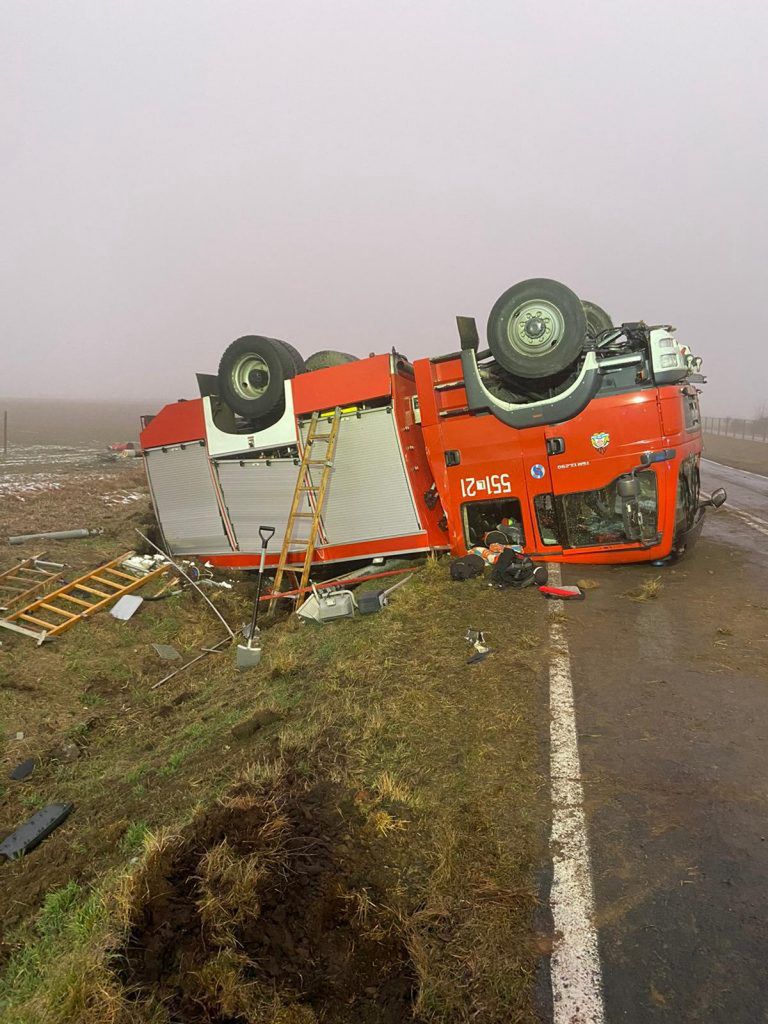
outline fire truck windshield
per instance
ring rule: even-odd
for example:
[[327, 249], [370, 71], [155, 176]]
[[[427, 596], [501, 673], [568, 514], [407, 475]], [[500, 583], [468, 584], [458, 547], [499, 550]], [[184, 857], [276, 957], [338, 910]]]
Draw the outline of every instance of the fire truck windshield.
[[[618, 478], [602, 488], [563, 495], [555, 499], [559, 506], [560, 516], [556, 515], [552, 495], [540, 495], [534, 500], [540, 534], [545, 545], [560, 544], [565, 548], [588, 547], [627, 543], [622, 513], [622, 500], [617, 490]], [[643, 540], [652, 538], [657, 533], [657, 485], [655, 472], [649, 470], [636, 473], [639, 485], [638, 505], [641, 516], [641, 536]], [[558, 537], [557, 528], [558, 517], [567, 537]]]
[[[614, 480], [604, 488], [565, 495], [561, 498], [570, 547], [584, 547], [627, 542], [622, 516], [622, 500], [617, 491], [618, 480]], [[657, 499], [656, 476], [651, 470], [635, 474], [641, 489], [637, 500], [642, 517], [641, 535], [644, 540], [652, 537], [657, 531]]]

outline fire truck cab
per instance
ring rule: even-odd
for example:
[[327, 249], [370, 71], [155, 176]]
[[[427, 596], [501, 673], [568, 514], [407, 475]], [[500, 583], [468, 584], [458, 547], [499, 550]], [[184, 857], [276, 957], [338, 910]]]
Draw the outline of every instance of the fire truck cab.
[[[445, 549], [459, 555], [480, 546], [503, 524], [506, 536], [534, 558], [588, 563], [657, 560], [684, 551], [700, 532], [706, 506], [723, 504], [724, 492], [700, 501], [699, 468], [702, 440], [699, 407], [700, 362], [677, 342], [671, 327], [634, 323], [613, 327], [605, 313], [555, 282], [538, 279], [509, 288], [495, 305], [488, 323], [489, 350], [481, 351], [474, 320], [458, 317], [461, 351], [412, 363], [395, 352], [362, 359], [324, 351], [306, 361], [288, 345], [256, 335], [239, 339], [226, 351], [217, 375], [198, 375], [202, 397], [166, 406], [156, 417], [146, 417], [141, 441], [158, 522], [170, 552], [201, 557], [221, 566], [252, 568], [257, 564], [259, 525], [276, 526], [276, 550], [284, 539], [311, 416], [340, 414], [338, 439], [314, 557], [318, 564]], [[300, 507], [308, 517], [313, 496], [306, 494]]]

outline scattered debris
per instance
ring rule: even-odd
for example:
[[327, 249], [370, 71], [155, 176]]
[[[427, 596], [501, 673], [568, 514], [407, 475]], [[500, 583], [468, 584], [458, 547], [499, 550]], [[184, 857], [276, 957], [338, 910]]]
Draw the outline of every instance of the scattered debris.
[[547, 585], [539, 586], [539, 591], [547, 598], [551, 599], [564, 600], [570, 599], [583, 600], [585, 596], [579, 586], [571, 585], [561, 585], [557, 586]]
[[450, 565], [450, 574], [452, 579], [458, 581], [462, 581], [483, 575], [485, 567], [485, 561], [479, 555], [470, 553], [465, 556], [453, 559]]
[[152, 686], [151, 689], [156, 689], [193, 665], [206, 658], [209, 654], [218, 652], [226, 645], [231, 643], [231, 638], [227, 637], [211, 648], [204, 648], [202, 653], [164, 677]]
[[168, 571], [168, 564], [163, 564], [139, 576], [127, 573], [121, 568], [134, 553], [129, 552], [102, 565], [72, 582], [0, 619], [0, 627], [35, 639], [39, 645], [52, 637], [57, 636], [82, 620], [144, 585], [150, 580]]
[[545, 585], [549, 576], [545, 566], [534, 567], [532, 560], [514, 547], [505, 547], [499, 553], [492, 571], [490, 585], [502, 589], [508, 587], [519, 589], [536, 584]]
[[660, 576], [645, 581], [641, 586], [625, 593], [625, 596], [634, 601], [640, 602], [657, 598], [660, 592], [663, 588], [663, 583]]
[[100, 528], [87, 528], [81, 529], [40, 533], [34, 534], [13, 536], [8, 538], [8, 543], [12, 545], [18, 545], [37, 540], [58, 540], [81, 539], [101, 535], [105, 532]]
[[9, 779], [16, 781], [22, 781], [28, 779], [32, 774], [36, 766], [36, 762], [34, 758], [28, 758], [16, 766], [9, 774]]
[[601, 585], [597, 581], [589, 578], [585, 578], [577, 581], [577, 585], [583, 590], [597, 589]]
[[0, 574], [0, 608], [4, 611], [26, 602], [34, 595], [47, 588], [62, 577], [62, 572], [49, 570], [53, 568], [61, 571], [65, 566], [42, 562], [40, 556], [33, 556], [23, 560], [11, 568]]
[[467, 664], [474, 664], [484, 660], [490, 653], [494, 653], [495, 649], [490, 647], [486, 642], [484, 632], [470, 627], [465, 635], [464, 639], [472, 645], [473, 652], [467, 660]]
[[355, 599], [351, 590], [320, 590], [313, 585], [311, 595], [298, 610], [296, 614], [303, 619], [322, 623], [339, 619], [353, 617], [355, 608]]
[[0, 844], [0, 858], [11, 860], [18, 858], [29, 853], [66, 820], [73, 808], [73, 804], [50, 804], [39, 811]]
[[234, 632], [210, 599], [205, 594], [195, 581], [191, 577], [182, 567], [139, 530], [136, 528], [136, 533], [180, 574], [184, 578], [193, 586], [227, 630], [231, 640], [236, 640]]
[[386, 589], [379, 589], [360, 592], [356, 598], [357, 609], [361, 615], [376, 613], [389, 604], [389, 595], [397, 589], [405, 584], [412, 578], [413, 573], [390, 587]]
[[157, 654], [164, 660], [173, 661], [178, 660], [182, 660], [182, 656], [174, 647], [165, 644], [153, 643], [152, 645]]
[[110, 614], [116, 619], [123, 621], [129, 621], [143, 602], [143, 598], [137, 595], [131, 594], [127, 594], [119, 599], [110, 610]]
[[20, 741], [24, 739], [25, 735], [23, 731], [17, 731], [15, 735], [15, 740]]

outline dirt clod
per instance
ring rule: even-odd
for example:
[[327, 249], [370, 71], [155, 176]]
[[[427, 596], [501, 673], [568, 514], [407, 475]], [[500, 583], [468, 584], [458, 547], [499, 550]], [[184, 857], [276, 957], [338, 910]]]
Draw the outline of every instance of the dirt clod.
[[236, 724], [231, 731], [233, 737], [237, 739], [244, 739], [249, 737], [261, 729], [267, 726], [275, 723], [281, 720], [282, 716], [274, 710], [269, 709], [265, 709], [258, 712], [250, 718], [242, 722]]
[[121, 981], [141, 1001], [161, 1000], [178, 1024], [221, 1024], [239, 1019], [275, 1024], [280, 1021], [370, 1022], [389, 1024], [409, 1020], [416, 991], [416, 974], [397, 915], [387, 909], [381, 869], [366, 839], [352, 800], [335, 784], [324, 782], [309, 785], [283, 779], [265, 788], [242, 787], [213, 810], [195, 820], [183, 836], [160, 845], [135, 882], [130, 938], [115, 960], [123, 964]]

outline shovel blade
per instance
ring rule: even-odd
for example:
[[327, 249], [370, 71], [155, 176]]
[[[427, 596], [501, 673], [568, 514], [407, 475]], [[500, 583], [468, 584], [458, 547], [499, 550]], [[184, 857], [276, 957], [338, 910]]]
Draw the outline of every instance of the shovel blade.
[[260, 663], [262, 652], [261, 647], [250, 647], [246, 645], [238, 645], [236, 653], [236, 664], [239, 670], [243, 670], [255, 667]]

